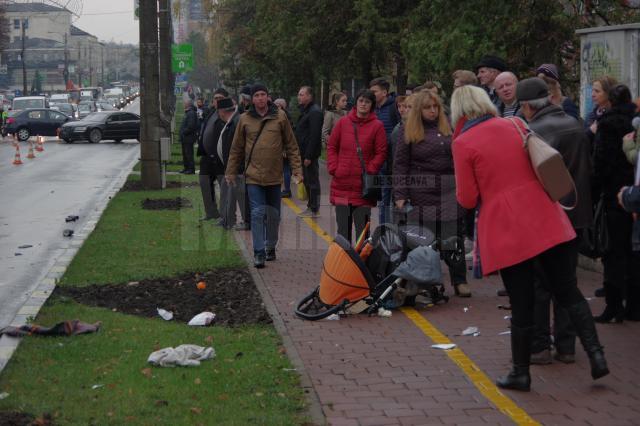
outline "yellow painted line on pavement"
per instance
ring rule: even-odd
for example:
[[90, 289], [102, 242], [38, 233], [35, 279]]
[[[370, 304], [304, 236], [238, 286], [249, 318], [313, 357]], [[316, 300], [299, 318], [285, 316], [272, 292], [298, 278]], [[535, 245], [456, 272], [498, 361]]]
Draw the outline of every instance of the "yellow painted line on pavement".
[[[504, 414], [513, 420], [516, 424], [523, 425], [540, 425], [533, 419], [511, 399], [504, 395], [487, 375], [460, 349], [457, 347], [453, 349], [444, 351], [449, 358], [468, 376], [479, 391]], [[424, 317], [419, 312], [412, 308], [404, 307], [399, 309], [427, 336], [436, 344], [449, 344], [453, 343]]]
[[[490, 378], [460, 349], [457, 347], [453, 349], [444, 351], [449, 358], [458, 366], [480, 392], [484, 396], [501, 412], [519, 425], [537, 425], [541, 424], [532, 418], [512, 400], [501, 392]], [[405, 315], [428, 337], [436, 344], [448, 344], [453, 343], [414, 308], [402, 307], [401, 312]], [[333, 238], [326, 233], [312, 218], [304, 218], [305, 223], [319, 236], [329, 243], [333, 242]], [[283, 202], [293, 211], [297, 214], [302, 211], [292, 200], [284, 198]]]
[[[333, 243], [333, 238], [318, 225], [316, 221], [311, 218], [303, 218], [303, 220], [312, 230], [329, 244]], [[302, 210], [290, 199], [284, 197], [283, 201], [297, 216]]]

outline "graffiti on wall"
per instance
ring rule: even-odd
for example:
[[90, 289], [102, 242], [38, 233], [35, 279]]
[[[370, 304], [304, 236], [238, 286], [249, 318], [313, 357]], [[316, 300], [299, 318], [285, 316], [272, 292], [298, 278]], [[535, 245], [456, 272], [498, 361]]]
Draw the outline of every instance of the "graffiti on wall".
[[622, 62], [619, 56], [621, 52], [617, 52], [613, 45], [605, 39], [599, 39], [595, 40], [587, 40], [583, 43], [581, 55], [581, 72], [583, 79], [582, 96], [585, 102], [585, 114], [588, 114], [594, 107], [591, 97], [592, 87], [593, 80], [605, 75], [613, 77], [618, 80], [622, 80]]

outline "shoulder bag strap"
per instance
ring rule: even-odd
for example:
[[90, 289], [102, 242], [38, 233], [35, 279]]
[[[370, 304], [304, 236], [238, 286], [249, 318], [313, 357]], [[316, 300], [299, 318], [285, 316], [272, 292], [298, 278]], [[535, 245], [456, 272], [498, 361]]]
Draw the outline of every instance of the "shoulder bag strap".
[[523, 144], [523, 145], [526, 149], [526, 137], [524, 133], [520, 127], [516, 122], [516, 120], [518, 120], [522, 122], [528, 130], [528, 126], [521, 119], [517, 118], [505, 118], [508, 120], [512, 123], [518, 132], [522, 140]]
[[364, 162], [361, 148], [359, 142], [357, 127], [356, 123], [352, 121], [352, 125], [354, 130], [355, 135], [355, 139], [357, 147], [357, 152], [362, 169], [363, 172], [366, 173], [365, 163]]
[[[525, 122], [518, 118], [507, 118], [516, 128], [522, 139], [524, 147], [526, 151], [527, 145], [527, 138], [520, 127], [516, 122], [516, 120], [520, 120], [525, 126], [531, 134], [531, 130]], [[573, 205], [569, 206], [563, 205], [561, 201], [558, 202], [562, 209], [567, 211], [572, 210], [577, 206], [578, 202], [578, 194], [575, 182], [572, 177], [574, 200]]]
[[[248, 167], [251, 161], [253, 152], [255, 147], [264, 128], [268, 120], [267, 119], [263, 119], [255, 140], [251, 148], [249, 156], [245, 165], [245, 172]], [[246, 134], [246, 129], [245, 131], [245, 136]]]

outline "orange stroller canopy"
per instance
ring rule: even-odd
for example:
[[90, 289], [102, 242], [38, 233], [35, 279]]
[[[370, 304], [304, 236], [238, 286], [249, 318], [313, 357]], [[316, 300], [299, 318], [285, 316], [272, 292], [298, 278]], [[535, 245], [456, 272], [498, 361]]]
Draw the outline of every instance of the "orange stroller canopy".
[[347, 303], [354, 303], [370, 295], [370, 286], [375, 285], [366, 266], [359, 256], [345, 239], [338, 236], [330, 246], [324, 260], [320, 280], [319, 297], [321, 302], [328, 305], [337, 305], [347, 301]]

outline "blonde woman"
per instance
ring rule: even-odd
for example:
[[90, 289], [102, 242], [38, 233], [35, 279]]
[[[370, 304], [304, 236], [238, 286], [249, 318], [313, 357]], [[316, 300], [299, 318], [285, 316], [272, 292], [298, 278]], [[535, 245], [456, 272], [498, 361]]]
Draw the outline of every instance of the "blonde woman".
[[407, 222], [427, 227], [443, 240], [457, 236], [460, 242], [452, 247], [444, 247], [442, 253], [450, 271], [451, 281], [457, 295], [461, 297], [470, 297], [471, 293], [466, 277], [466, 265], [462, 248], [464, 226], [462, 221], [464, 213], [456, 201], [453, 161], [451, 147], [451, 139], [452, 131], [444, 111], [441, 99], [431, 91], [422, 91], [412, 96], [412, 105], [404, 125], [400, 130], [399, 142], [396, 147], [393, 165], [394, 177], [394, 196], [396, 207], [401, 210], [409, 202], [413, 209], [408, 213]]

